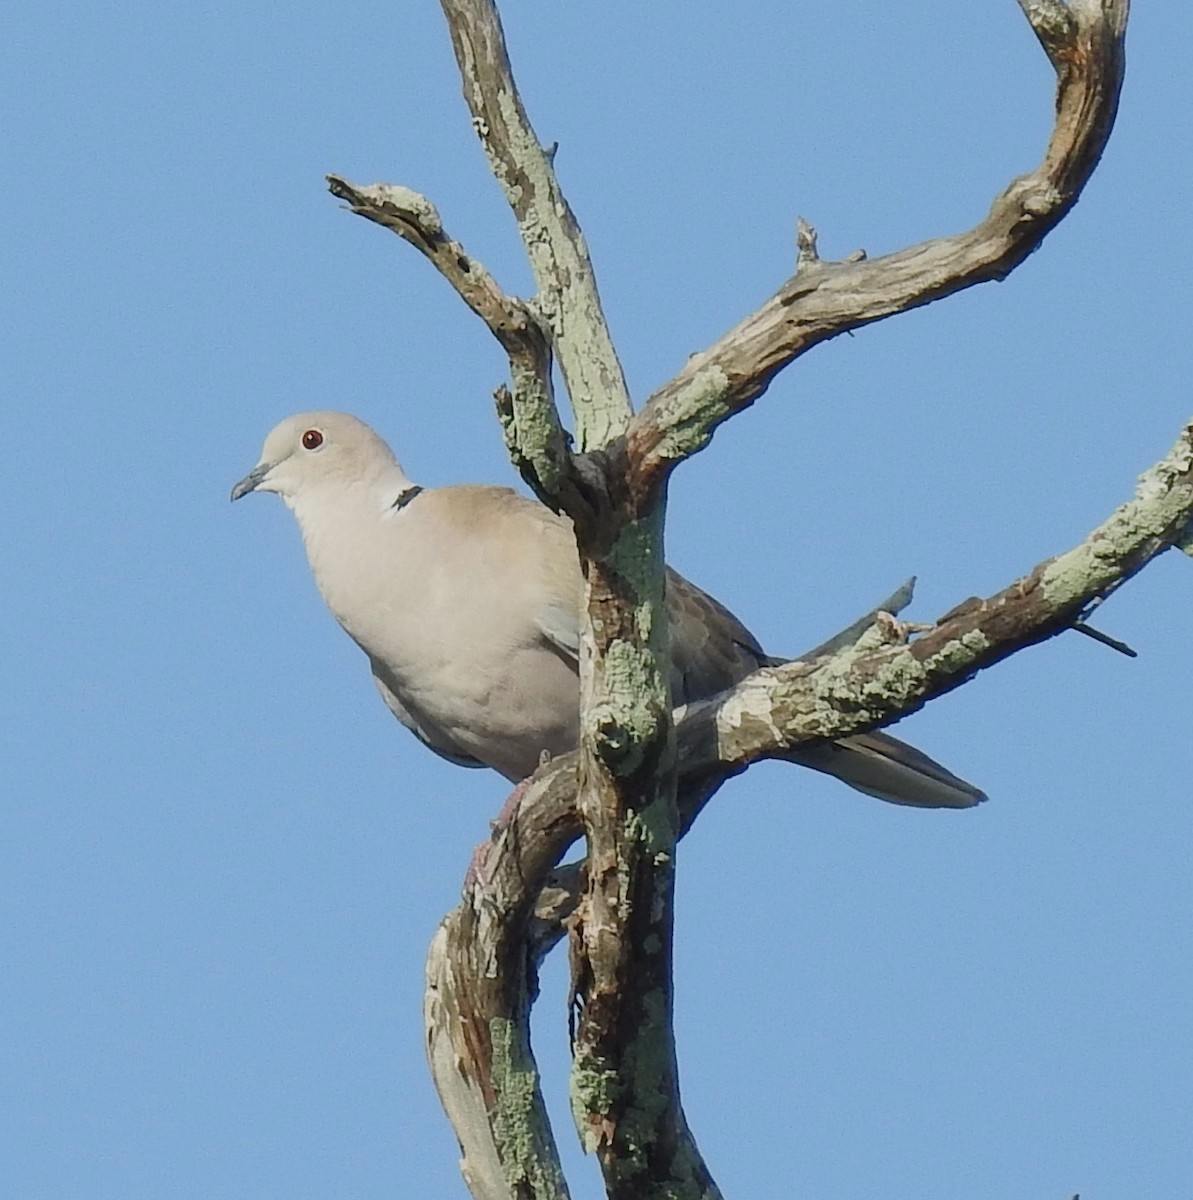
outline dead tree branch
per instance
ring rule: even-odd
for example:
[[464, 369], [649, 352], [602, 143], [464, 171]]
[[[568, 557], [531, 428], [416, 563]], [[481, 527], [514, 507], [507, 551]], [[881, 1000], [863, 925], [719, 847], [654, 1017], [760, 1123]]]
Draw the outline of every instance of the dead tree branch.
[[1056, 122], [1042, 162], [1033, 172], [1015, 179], [994, 202], [986, 219], [966, 233], [932, 240], [873, 260], [829, 262], [816, 257], [814, 232], [805, 225], [800, 232], [800, 269], [770, 299], [708, 349], [691, 357], [680, 372], [651, 396], [632, 422], [628, 436], [631, 487], [647, 492], [659, 486], [679, 462], [707, 445], [718, 425], [759, 398], [779, 371], [816, 345], [842, 333], [943, 298], [979, 283], [1003, 279], [1032, 253], [1074, 205], [1101, 156], [1114, 121], [1123, 75], [1128, 0], [1083, 0], [1079, 3], [1019, 1], [1057, 71]]
[[395, 232], [427, 258], [452, 286], [471, 310], [483, 320], [513, 361], [548, 381], [551, 359], [549, 340], [528, 305], [516, 298], [506, 295], [485, 267], [446, 233], [439, 213], [430, 200], [409, 188], [385, 184], [358, 186], [339, 176], [329, 175], [325, 178], [332, 195], [344, 201], [351, 211]]
[[600, 303], [595, 277], [580, 227], [558, 184], [550, 153], [539, 143], [514, 82], [499, 14], [492, 0], [440, 0], [449, 28], [467, 102], [494, 175], [502, 185], [516, 218], [539, 289], [536, 304], [553, 333], [557, 357], [577, 418], [577, 434], [580, 450], [601, 447], [623, 431], [631, 412], [628, 390]]
[[495, 395], [508, 449], [515, 466], [539, 497], [557, 509], [563, 501], [572, 510], [584, 507], [575, 494], [577, 476], [553, 394], [551, 334], [529, 303], [505, 293], [484, 266], [446, 233], [438, 211], [426, 197], [410, 189], [386, 184], [358, 186], [334, 174], [326, 177], [329, 190], [355, 213], [395, 232], [430, 261], [476, 315], [481, 318], [508, 355], [513, 388], [500, 387]]
[[[913, 640], [896, 621], [880, 618], [870, 632], [852, 646], [829, 658], [759, 670], [725, 696], [692, 707], [679, 724], [682, 761], [700, 766], [715, 745], [714, 761], [742, 766], [763, 757], [785, 757], [807, 737], [835, 738], [906, 716], [1012, 654], [1072, 628], [1090, 608], [1113, 593], [1162, 552], [1183, 542], [1193, 521], [1193, 424], [1190, 420], [1167, 455], [1140, 477], [1134, 496], [1072, 549], [1044, 562], [991, 597], [962, 602]], [[818, 752], [815, 746], [794, 756], [813, 766]], [[787, 733], [798, 730], [795, 741]]]

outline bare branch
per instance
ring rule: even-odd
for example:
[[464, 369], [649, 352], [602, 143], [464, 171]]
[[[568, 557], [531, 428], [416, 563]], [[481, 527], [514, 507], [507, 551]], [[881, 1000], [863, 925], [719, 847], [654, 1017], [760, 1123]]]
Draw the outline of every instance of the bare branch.
[[558, 184], [550, 153], [542, 147], [531, 125], [514, 82], [499, 14], [491, 0], [440, 0], [450, 30], [467, 104], [494, 174], [501, 183], [518, 222], [539, 290], [537, 305], [553, 331], [556, 352], [576, 415], [578, 444], [581, 450], [598, 449], [623, 432], [631, 413], [627, 387], [602, 310], [594, 274], [581, 230]]
[[632, 422], [628, 437], [633, 490], [646, 493], [658, 487], [678, 462], [705, 447], [719, 424], [760, 397], [777, 373], [812, 347], [839, 334], [944, 297], [981, 282], [1002, 279], [1018, 266], [1070, 210], [1099, 160], [1114, 120], [1123, 73], [1123, 42], [1128, 0], [1088, 0], [1067, 5], [1051, 0], [1019, 0], [1058, 71], [1055, 126], [1042, 163], [1034, 172], [1014, 180], [994, 203], [987, 218], [965, 234], [932, 240], [877, 259], [829, 263], [814, 257], [814, 242], [806, 225], [800, 230], [800, 270], [769, 300], [707, 350], [692, 357], [681, 371], [651, 397]]
[[1055, 64], [1066, 48], [1071, 45], [1076, 34], [1076, 22], [1068, 4], [1061, 0], [1018, 0], [1020, 6], [1049, 57]]
[[336, 175], [326, 176], [329, 191], [357, 214], [393, 231], [424, 255], [443, 275], [473, 312], [480, 316], [512, 359], [523, 363], [545, 381], [544, 388], [549, 388], [551, 356], [548, 341], [532, 312], [522, 300], [506, 295], [482, 264], [467, 253], [462, 245], [448, 236], [436, 207], [424, 196], [408, 188], [385, 184], [358, 186]]
[[[583, 892], [584, 868], [578, 863], [552, 874], [552, 869], [583, 830], [577, 803], [577, 754], [550, 763], [536, 774], [510, 822], [496, 831], [478, 871], [470, 873], [460, 906], [446, 917], [428, 953], [425, 1019], [428, 1058], [436, 1085], [462, 1148], [461, 1168], [476, 1200], [562, 1200], [567, 1194], [542, 1098], [529, 1037], [530, 1008], [535, 997], [538, 965], [563, 934], [565, 918], [573, 915]], [[686, 830], [719, 785], [738, 770], [732, 767], [689, 777], [680, 796], [682, 827]]]
[[536, 892], [529, 880], [542, 880], [580, 831], [575, 804], [576, 776], [573, 762], [570, 770], [558, 769], [533, 786], [537, 802], [519, 809], [479, 871], [470, 874], [461, 906], [445, 919], [428, 955], [425, 1014], [428, 1060], [442, 1100], [462, 1149], [461, 1169], [475, 1200], [564, 1200], [568, 1194], [541, 1094], [529, 1036], [529, 1013], [537, 988], [536, 965], [527, 931]]
[[585, 508], [576, 491], [578, 472], [574, 469], [566, 432], [560, 421], [552, 389], [550, 336], [529, 304], [504, 292], [482, 264], [446, 234], [438, 211], [426, 197], [408, 188], [384, 184], [360, 186], [331, 174], [326, 177], [330, 193], [345, 201], [352, 211], [396, 233], [425, 256], [448, 281], [472, 311], [482, 319], [508, 354], [513, 388], [501, 387], [496, 394], [498, 414], [511, 458], [526, 482], [546, 504], [575, 511]]
[[1138, 652], [1122, 641], [1114, 638], [1092, 627], [1084, 619], [1076, 622], [1072, 627], [1075, 631], [1084, 635], [1099, 643], [1117, 651], [1127, 657], [1134, 658], [1138, 657]]
[[549, 391], [520, 384], [516, 372], [514, 391], [502, 384], [493, 394], [506, 448], [512, 463], [541, 501], [553, 509], [574, 511], [579, 505], [569, 499], [576, 475], [569, 444], [569, 436], [561, 424], [558, 410]]
[[806, 270], [820, 262], [817, 244], [817, 231], [802, 217], [798, 217], [797, 222], [797, 271]]

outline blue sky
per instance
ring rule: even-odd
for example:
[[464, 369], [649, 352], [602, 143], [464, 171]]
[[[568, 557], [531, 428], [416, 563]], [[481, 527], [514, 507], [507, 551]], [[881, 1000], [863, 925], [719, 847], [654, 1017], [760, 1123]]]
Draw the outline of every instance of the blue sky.
[[[11, 420], [0, 485], [4, 516], [0, 885], [0, 1199], [37, 1200], [463, 1197], [454, 1143], [424, 1069], [421, 1026], [422, 956], [506, 787], [494, 774], [456, 769], [416, 745], [377, 701], [363, 659], [320, 606], [289, 514], [271, 497], [226, 501], [276, 420], [301, 408], [342, 407], [378, 426], [418, 482], [513, 481], [488, 399], [505, 368], [495, 342], [410, 248], [336, 207], [321, 185], [324, 172], [412, 185], [437, 202], [448, 228], [514, 292], [530, 288], [514, 227], [470, 129], [437, 5], [85, 5], [20, 1], [0, 14], [5, 132], [3, 362]], [[969, 814], [898, 810], [791, 767], [760, 767], [726, 788], [682, 848], [678, 908], [677, 1015], [687, 1112], [726, 1195], [902, 1199], [1187, 1200], [1193, 1171], [1191, 696], [1193, 563], [1170, 554], [1104, 606], [1097, 623], [1140, 651], [1134, 662], [1073, 634], [1021, 655], [901, 726], [900, 732], [988, 790], [992, 802]], [[919, 620], [1005, 584], [1103, 519], [1174, 439], [1190, 410], [1190, 7], [1163, 0], [1136, 7], [1119, 128], [1076, 211], [1012, 278], [827, 344], [800, 361], [674, 480], [668, 533], [671, 562], [732, 607], [776, 654], [812, 645], [917, 573]], [[1035, 165], [1050, 126], [1051, 71], [1014, 4], [759, 3], [739, 11], [614, 3], [507, 5], [507, 30], [528, 106], [587, 234], [631, 385], [639, 399], [767, 296], [790, 271], [797, 213], [818, 226], [824, 255], [885, 251], [974, 224], [1008, 180]], [[548, 1089], [565, 1094], [564, 978], [551, 963], [536, 1026]], [[601, 1194], [555, 1104], [578, 1200]]]

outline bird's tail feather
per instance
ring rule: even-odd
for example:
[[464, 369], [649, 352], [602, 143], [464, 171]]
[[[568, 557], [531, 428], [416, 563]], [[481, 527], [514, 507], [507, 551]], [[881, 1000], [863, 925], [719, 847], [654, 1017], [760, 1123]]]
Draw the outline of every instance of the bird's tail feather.
[[913, 747], [880, 731], [846, 737], [835, 742], [790, 752], [789, 758], [793, 761], [834, 776], [860, 792], [891, 803], [928, 808], [968, 808], [987, 800], [986, 795]]

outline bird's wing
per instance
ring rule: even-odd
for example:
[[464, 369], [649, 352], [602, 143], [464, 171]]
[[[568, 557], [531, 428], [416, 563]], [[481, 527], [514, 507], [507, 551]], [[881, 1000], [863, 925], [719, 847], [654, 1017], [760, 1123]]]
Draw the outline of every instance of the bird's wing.
[[[666, 599], [671, 639], [671, 676], [673, 703], [679, 705], [710, 696], [732, 685], [768, 660], [754, 637], [726, 607], [669, 568], [666, 577]], [[556, 586], [547, 588], [535, 622], [542, 636], [561, 657], [574, 664], [579, 660], [579, 593], [573, 581], [579, 576], [572, 558], [564, 569], [548, 572], [548, 578], [555, 578]]]
[[[549, 662], [560, 658], [573, 672], [577, 668], [583, 584], [571, 524], [541, 506], [505, 489], [468, 487], [448, 490], [462, 528], [484, 535], [497, 549], [485, 569], [486, 619], [492, 615], [495, 627], [507, 628], [509, 613], [523, 612], [547, 653], [534, 668], [544, 681], [541, 688], [529, 687], [524, 699], [539, 701], [523, 713], [530, 735], [516, 767], [503, 770], [511, 778], [528, 773], [546, 743], [559, 740], [542, 732], [556, 708], [574, 703], [570, 686], [563, 689]], [[757, 668], [782, 662], [765, 654], [756, 638], [725, 606], [669, 568], [665, 587], [671, 638], [672, 694], [676, 706], [707, 698], [734, 685]], [[924, 807], [967, 808], [985, 799], [984, 794], [918, 750], [886, 734], [873, 732], [791, 752], [791, 760], [832, 775], [855, 789], [892, 803]], [[384, 669], [373, 663], [378, 686], [393, 714], [429, 747], [452, 762], [469, 766], [482, 765], [443, 729], [408, 709], [386, 683]], [[474, 647], [487, 628], [483, 619], [469, 634]]]
[[540, 608], [536, 620], [537, 629], [543, 638], [560, 657], [578, 668], [579, 648], [579, 629], [578, 614], [575, 608], [553, 599]]
[[666, 579], [667, 612], [670, 625], [673, 703], [677, 706], [709, 697], [735, 684], [751, 672], [769, 661], [755, 638], [734, 614], [712, 597], [669, 568]]

